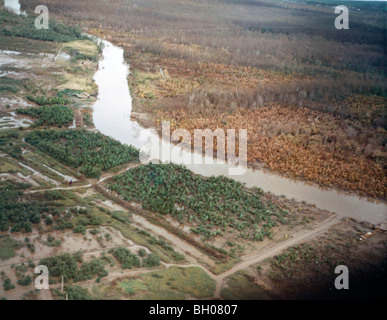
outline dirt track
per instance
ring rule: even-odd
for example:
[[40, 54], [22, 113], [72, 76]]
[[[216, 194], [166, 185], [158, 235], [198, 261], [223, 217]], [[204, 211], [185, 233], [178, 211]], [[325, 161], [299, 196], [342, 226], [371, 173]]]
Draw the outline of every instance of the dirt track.
[[[139, 215], [134, 214], [133, 217], [134, 222], [137, 226], [148, 230], [157, 235], [162, 236], [173, 243], [181, 253], [185, 253], [189, 264], [170, 264], [162, 263], [166, 267], [176, 266], [183, 267], [198, 267], [205, 271], [216, 283], [216, 289], [212, 298], [217, 299], [222, 299], [220, 295], [224, 279], [233, 274], [267, 258], [272, 257], [284, 250], [296, 244], [316, 236], [330, 227], [339, 222], [339, 218], [335, 214], [324, 221], [311, 231], [303, 230], [294, 235], [290, 238], [278, 244], [271, 244], [257, 251], [241, 257], [241, 261], [230, 269], [218, 275], [215, 274], [197, 261], [202, 260], [207, 264], [213, 264], [213, 261], [206, 256], [193, 246], [187, 242], [161, 227], [150, 222], [145, 218]], [[49, 190], [70, 190], [82, 188], [88, 188], [97, 185], [110, 178], [136, 167], [141, 164], [136, 164], [125, 168], [116, 173], [108, 174], [101, 178], [96, 182], [81, 186], [67, 187], [59, 187], [37, 190], [26, 191], [25, 193], [30, 193], [41, 192]], [[111, 279], [138, 274], [146, 271], [144, 270], [133, 274], [133, 272], [113, 273], [106, 278]], [[101, 202], [103, 204], [114, 209], [123, 209], [117, 204], [108, 204]], [[53, 298], [51, 294], [45, 293], [41, 296], [48, 299]], [[85, 252], [88, 254], [98, 253], [100, 250]]]

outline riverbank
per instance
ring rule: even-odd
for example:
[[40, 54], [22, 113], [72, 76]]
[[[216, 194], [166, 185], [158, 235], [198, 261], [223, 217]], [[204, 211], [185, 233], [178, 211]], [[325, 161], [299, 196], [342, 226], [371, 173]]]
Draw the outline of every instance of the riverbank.
[[[334, 212], [341, 217], [351, 217], [361, 221], [367, 221], [377, 225], [387, 218], [387, 205], [377, 201], [372, 202], [367, 199], [343, 193], [330, 189], [324, 189], [298, 181], [279, 176], [267, 171], [247, 169], [245, 175], [229, 176], [228, 171], [232, 166], [223, 164], [217, 165], [205, 165], [202, 155], [202, 165], [186, 165], [192, 172], [206, 176], [225, 176], [246, 184], [248, 188], [256, 187], [261, 188], [266, 192], [271, 192], [276, 195], [283, 195], [290, 199], [294, 198], [298, 201], [305, 201], [322, 209]], [[127, 66], [123, 59], [124, 50], [114, 46], [107, 41], [104, 52], [107, 56], [101, 62], [99, 71], [94, 78], [100, 90], [100, 100], [94, 105], [94, 120], [96, 128], [101, 132], [123, 143], [140, 148], [144, 143], [139, 141], [139, 136], [143, 128], [135, 121], [131, 120], [132, 102], [126, 78], [129, 74]]]

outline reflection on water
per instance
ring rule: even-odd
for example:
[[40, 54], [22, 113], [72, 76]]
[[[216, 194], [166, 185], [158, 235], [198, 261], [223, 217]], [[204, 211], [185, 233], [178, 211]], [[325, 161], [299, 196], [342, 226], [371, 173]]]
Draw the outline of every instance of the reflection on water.
[[[202, 164], [186, 165], [192, 172], [206, 176], [216, 175], [214, 176], [224, 175], [243, 183], [250, 187], [257, 187], [277, 195], [284, 195], [289, 198], [294, 198], [299, 201], [305, 201], [315, 205], [320, 208], [335, 212], [340, 216], [348, 216], [360, 220], [364, 220], [376, 224], [387, 219], [387, 206], [382, 203], [370, 202], [365, 199], [340, 193], [334, 190], [324, 190], [316, 186], [309, 185], [302, 182], [293, 180], [260, 170], [247, 169], [244, 175], [229, 176], [228, 172], [232, 166], [228, 164], [222, 164], [206, 165], [203, 159]], [[104, 40], [105, 47], [103, 51], [103, 58], [100, 62], [99, 69], [96, 73], [94, 78], [99, 88], [98, 101], [95, 103], [93, 117], [96, 128], [102, 133], [124, 143], [140, 148], [145, 144], [138, 139], [143, 128], [136, 122], [129, 119], [132, 108], [132, 102], [127, 81], [128, 67], [124, 62], [122, 49], [115, 46]], [[162, 143], [162, 149], [171, 147], [166, 143]]]
[[94, 106], [93, 118], [96, 128], [101, 132], [123, 143], [139, 148], [141, 147], [138, 137], [140, 132], [143, 128], [136, 122], [130, 120], [130, 115], [132, 107], [132, 102], [127, 81], [128, 66], [124, 65], [123, 50], [106, 41], [104, 41], [103, 60], [100, 61], [99, 68], [94, 77], [94, 79], [99, 88], [98, 99]]

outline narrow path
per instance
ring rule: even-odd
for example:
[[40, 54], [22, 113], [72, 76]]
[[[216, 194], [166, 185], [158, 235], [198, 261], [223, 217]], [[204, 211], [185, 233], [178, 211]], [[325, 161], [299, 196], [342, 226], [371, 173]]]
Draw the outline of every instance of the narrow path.
[[68, 187], [57, 187], [41, 189], [33, 190], [28, 190], [23, 193], [28, 194], [29, 194], [47, 191], [56, 190], [72, 190], [82, 188], [87, 188], [92, 187], [105, 181], [106, 180], [115, 176], [123, 173], [139, 166], [141, 163], [139, 164], [131, 165], [115, 173], [109, 174], [108, 173], [105, 177], [101, 178], [96, 182], [90, 183], [86, 185], [80, 185]]
[[277, 245], [272, 246], [268, 248], [264, 248], [263, 250], [248, 257], [241, 257], [243, 261], [239, 263], [232, 268], [221, 274], [213, 277], [217, 284], [216, 290], [214, 296], [216, 298], [221, 298], [220, 294], [223, 282], [225, 278], [238, 271], [246, 268], [253, 264], [255, 264], [268, 258], [276, 255], [282, 251], [301, 242], [315, 237], [329, 228], [339, 222], [339, 218], [334, 215], [329, 218], [321, 223], [318, 227], [310, 231], [302, 230], [298, 235], [294, 236], [288, 240]]
[[[174, 266], [186, 268], [191, 267], [199, 267], [209, 275], [216, 283], [216, 289], [213, 298], [218, 299], [222, 299], [220, 295], [224, 279], [238, 271], [239, 271], [270, 257], [272, 257], [284, 250], [301, 242], [316, 236], [330, 227], [339, 222], [339, 219], [335, 214], [320, 224], [314, 230], [303, 230], [287, 240], [278, 244], [272, 244], [255, 252], [242, 257], [240, 262], [230, 269], [218, 275], [215, 274], [197, 261], [202, 259], [204, 255], [194, 247], [169, 232], [163, 228], [152, 224], [148, 220], [141, 216], [136, 215], [134, 220], [136, 224], [166, 238], [173, 243], [178, 243], [181, 251], [191, 253], [188, 258], [189, 264], [170, 264], [161, 262], [167, 268]], [[95, 182], [87, 185], [70, 187], [59, 187], [44, 189], [27, 191], [24, 193], [33, 193], [51, 190], [68, 190], [91, 187], [101, 183], [108, 179], [137, 167], [142, 164], [135, 164], [125, 168], [116, 173], [109, 174]], [[126, 272], [108, 276], [109, 278], [128, 276]], [[97, 253], [102, 250], [85, 252], [86, 254]], [[132, 272], [129, 274], [138, 274]]]

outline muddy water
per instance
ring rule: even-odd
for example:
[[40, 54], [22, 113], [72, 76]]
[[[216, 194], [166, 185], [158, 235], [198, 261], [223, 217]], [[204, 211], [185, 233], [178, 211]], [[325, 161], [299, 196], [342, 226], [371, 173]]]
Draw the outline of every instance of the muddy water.
[[[247, 169], [243, 175], [229, 175], [229, 169], [234, 167], [228, 164], [205, 164], [205, 157], [200, 156], [203, 160], [201, 165], [185, 165], [194, 173], [206, 176], [215, 176], [224, 175], [243, 183], [250, 187], [259, 187], [265, 191], [314, 204], [318, 207], [337, 213], [341, 217], [352, 217], [359, 220], [364, 220], [376, 224], [387, 219], [387, 206], [380, 202], [371, 202], [366, 199], [332, 190], [328, 190], [299, 181], [295, 181], [275, 174], [257, 170]], [[113, 45], [107, 41], [103, 41], [105, 45], [103, 52], [103, 57], [94, 78], [99, 90], [98, 99], [94, 106], [93, 118], [96, 127], [100, 132], [126, 144], [140, 148], [146, 143], [139, 141], [140, 134], [143, 129], [137, 122], [130, 120], [130, 115], [132, 108], [132, 102], [127, 81], [128, 67], [124, 61], [122, 49]], [[161, 143], [161, 150], [170, 147], [167, 143]]]

